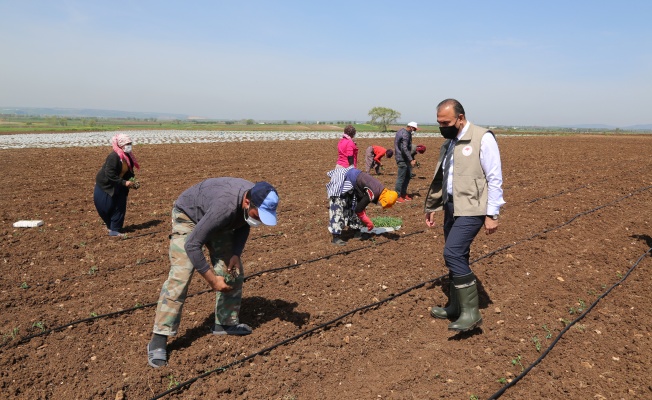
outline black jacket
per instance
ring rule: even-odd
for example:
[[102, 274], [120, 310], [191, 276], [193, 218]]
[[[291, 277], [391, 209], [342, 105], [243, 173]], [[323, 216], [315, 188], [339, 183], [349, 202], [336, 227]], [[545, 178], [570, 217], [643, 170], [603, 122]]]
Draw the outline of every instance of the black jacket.
[[[123, 165], [118, 154], [112, 151], [107, 157], [105, 162], [101, 169], [98, 172], [96, 176], [96, 185], [100, 187], [103, 191], [113, 197], [115, 191], [115, 187], [119, 185], [124, 187], [127, 180], [134, 177], [133, 168], [129, 168], [125, 162], [126, 172], [121, 176], [123, 169]], [[129, 190], [126, 186], [124, 189]], [[126, 157], [130, 157], [128, 153]]]

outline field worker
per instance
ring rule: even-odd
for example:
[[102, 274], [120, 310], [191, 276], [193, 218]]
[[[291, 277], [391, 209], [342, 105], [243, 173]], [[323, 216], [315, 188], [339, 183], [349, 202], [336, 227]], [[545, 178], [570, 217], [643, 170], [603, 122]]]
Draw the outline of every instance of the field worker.
[[444, 210], [443, 226], [445, 243], [443, 256], [449, 270], [450, 288], [449, 306], [445, 307], [431, 307], [431, 315], [436, 318], [455, 320], [449, 324], [448, 330], [463, 332], [476, 328], [482, 324], [482, 317], [479, 311], [479, 302], [476, 278], [469, 266], [469, 254], [471, 244], [483, 225], [486, 234], [493, 234], [498, 228], [498, 218], [501, 206], [506, 203], [503, 199], [501, 162], [499, 150], [494, 134], [488, 130], [470, 123], [466, 118], [464, 109], [458, 101], [453, 99], [446, 99], [437, 106], [437, 118], [442, 136], [446, 139], [440, 150], [440, 155], [425, 202], [425, 220], [428, 227], [435, 227], [435, 211]]
[[[426, 145], [418, 145], [412, 144], [411, 148], [411, 152], [412, 158], [416, 160], [416, 154], [421, 154], [425, 153], [426, 149]], [[415, 161], [415, 167], [418, 168], [420, 167], [419, 161]], [[413, 178], [417, 175], [411, 171], [411, 175], [410, 173], [411, 178]]]
[[375, 226], [366, 214], [366, 208], [370, 203], [379, 204], [385, 209], [393, 206], [399, 195], [394, 191], [386, 189], [382, 183], [367, 173], [354, 168], [336, 169], [328, 173], [332, 180], [327, 186], [327, 191], [331, 200], [331, 205], [329, 211], [329, 230], [332, 235], [332, 243], [341, 246], [346, 244], [341, 235], [343, 228], [347, 225], [355, 231], [355, 238], [365, 238], [359, 230], [365, 225], [370, 231]]
[[338, 143], [338, 157], [336, 167], [341, 167], [345, 168], [352, 166], [357, 168], [358, 148], [353, 139], [356, 134], [356, 129], [351, 125], [347, 125], [344, 130], [343, 136]]
[[373, 167], [377, 175], [380, 175], [380, 169], [382, 165], [381, 161], [382, 157], [387, 156], [388, 159], [393, 156], [393, 150], [384, 148], [384, 147], [374, 145], [367, 147], [365, 154], [365, 161], [366, 171], [368, 174]]
[[[276, 225], [276, 214], [279, 198], [275, 188], [267, 182], [254, 183], [240, 178], [224, 177], [207, 179], [185, 190], [176, 201], [172, 210], [172, 229], [169, 252], [171, 266], [168, 278], [162, 286], [155, 317], [152, 337], [147, 346], [148, 364], [156, 368], [167, 364], [167, 338], [177, 334], [188, 289], [195, 269], [204, 278], [212, 289], [216, 291], [215, 322], [212, 333], [218, 335], [249, 335], [253, 329], [239, 321], [244, 274], [241, 256], [251, 227]], [[203, 253], [204, 245], [208, 251], [212, 266], [207, 261]]]
[[412, 200], [412, 197], [407, 194], [407, 190], [411, 177], [412, 166], [413, 168], [416, 162], [412, 156], [411, 152], [412, 142], [412, 133], [418, 129], [418, 126], [416, 122], [410, 122], [406, 126], [395, 133], [394, 147], [395, 159], [398, 167], [397, 178], [395, 186], [395, 191], [399, 193], [399, 198], [397, 201], [401, 203], [403, 202]]
[[132, 150], [132, 139], [124, 133], [118, 133], [110, 140], [113, 150], [107, 157], [103, 165], [96, 175], [96, 182], [93, 196], [94, 204], [99, 215], [107, 227], [109, 236], [125, 238], [125, 235], [122, 230], [126, 213], [127, 201], [130, 188], [139, 188], [129, 179], [134, 178], [134, 168], [139, 169], [139, 165]]
[[[413, 159], [415, 159], [417, 153], [418, 154], [424, 154], [426, 150], [426, 146], [421, 144], [420, 145], [416, 145], [412, 144], [411, 149], [411, 154]], [[415, 163], [418, 164], [418, 163], [419, 162]]]

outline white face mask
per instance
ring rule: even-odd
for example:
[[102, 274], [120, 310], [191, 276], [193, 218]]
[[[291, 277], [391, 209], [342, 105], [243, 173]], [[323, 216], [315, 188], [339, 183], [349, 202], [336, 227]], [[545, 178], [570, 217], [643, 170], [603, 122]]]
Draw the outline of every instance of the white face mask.
[[244, 214], [245, 220], [248, 224], [249, 226], [254, 227], [258, 227], [262, 225], [262, 222], [256, 219], [249, 216], [248, 213], [249, 209], [245, 210], [244, 209]]
[[131, 153], [132, 151], [132, 145], [125, 145], [123, 149], [124, 152], [127, 153]]

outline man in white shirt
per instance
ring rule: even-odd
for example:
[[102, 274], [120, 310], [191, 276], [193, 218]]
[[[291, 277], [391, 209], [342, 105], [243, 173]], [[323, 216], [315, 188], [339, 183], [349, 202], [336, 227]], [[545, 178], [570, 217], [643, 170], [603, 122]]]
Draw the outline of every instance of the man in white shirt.
[[476, 278], [469, 266], [470, 245], [483, 226], [487, 235], [497, 231], [500, 207], [504, 204], [502, 186], [502, 172], [499, 149], [494, 134], [485, 128], [474, 125], [466, 119], [465, 111], [460, 102], [454, 99], [446, 99], [437, 105], [437, 119], [442, 135], [447, 139], [441, 147], [439, 159], [425, 202], [425, 220], [428, 227], [436, 226], [434, 211], [444, 210], [444, 260], [449, 270], [450, 284], [450, 301], [447, 307], [431, 307], [431, 315], [436, 318], [456, 319], [449, 326], [449, 330], [462, 332], [474, 329], [482, 324], [482, 317], [479, 311], [478, 296]]

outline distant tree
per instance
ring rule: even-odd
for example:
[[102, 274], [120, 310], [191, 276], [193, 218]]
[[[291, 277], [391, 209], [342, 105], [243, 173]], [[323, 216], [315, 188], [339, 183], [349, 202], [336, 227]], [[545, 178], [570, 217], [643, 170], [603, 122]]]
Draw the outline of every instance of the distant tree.
[[370, 123], [378, 126], [383, 132], [387, 131], [387, 125], [394, 123], [401, 117], [401, 113], [392, 109], [384, 107], [375, 107], [370, 110], [368, 114], [371, 118]]
[[246, 125], [253, 125], [255, 122], [255, 120], [251, 119], [247, 119], [246, 121]]

